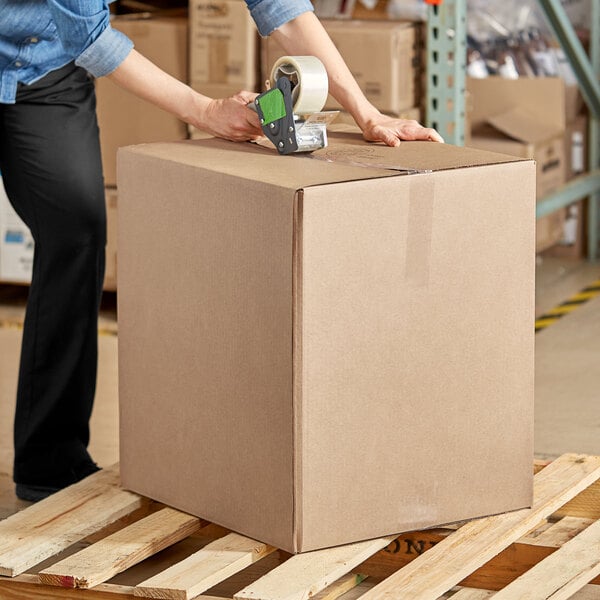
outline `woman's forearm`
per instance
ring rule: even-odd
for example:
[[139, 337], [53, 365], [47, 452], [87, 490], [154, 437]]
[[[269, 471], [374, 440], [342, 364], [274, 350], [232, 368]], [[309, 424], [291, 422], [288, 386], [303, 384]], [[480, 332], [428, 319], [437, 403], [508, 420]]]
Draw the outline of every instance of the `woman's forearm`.
[[202, 130], [227, 139], [238, 141], [253, 139], [262, 135], [257, 116], [245, 106], [253, 100], [256, 94], [248, 92], [241, 92], [230, 98], [224, 99], [213, 99], [199, 93], [162, 70], [135, 50], [132, 50], [121, 64], [107, 77], [120, 86], [139, 97], [171, 113], [181, 120]]

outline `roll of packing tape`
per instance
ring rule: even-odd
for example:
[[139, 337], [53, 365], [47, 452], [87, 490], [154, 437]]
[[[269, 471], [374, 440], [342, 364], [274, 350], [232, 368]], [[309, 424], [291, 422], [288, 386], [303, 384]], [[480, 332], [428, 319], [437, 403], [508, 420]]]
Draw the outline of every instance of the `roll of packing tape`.
[[271, 83], [273, 88], [278, 79], [282, 77], [288, 78], [292, 84], [293, 112], [300, 115], [320, 112], [324, 106], [328, 95], [328, 82], [327, 73], [324, 66], [320, 60], [313, 56], [285, 56], [278, 59], [273, 66], [271, 74]]

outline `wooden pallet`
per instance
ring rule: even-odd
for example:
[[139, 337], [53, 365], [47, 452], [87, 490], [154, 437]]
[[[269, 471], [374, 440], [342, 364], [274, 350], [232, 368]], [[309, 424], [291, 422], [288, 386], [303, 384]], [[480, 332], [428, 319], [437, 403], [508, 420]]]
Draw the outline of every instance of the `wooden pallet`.
[[593, 597], [600, 596], [600, 517], [600, 457], [569, 454], [547, 465], [537, 465], [533, 508], [471, 521], [462, 525], [383, 538], [294, 556], [120, 489], [118, 467], [106, 469], [69, 488], [0, 522], [0, 600], [74, 599], [87, 600], [130, 600], [135, 597], [166, 599], [302, 600], [306, 599], [417, 600], [448, 598], [455, 600], [569, 598], [584, 586], [596, 591]]

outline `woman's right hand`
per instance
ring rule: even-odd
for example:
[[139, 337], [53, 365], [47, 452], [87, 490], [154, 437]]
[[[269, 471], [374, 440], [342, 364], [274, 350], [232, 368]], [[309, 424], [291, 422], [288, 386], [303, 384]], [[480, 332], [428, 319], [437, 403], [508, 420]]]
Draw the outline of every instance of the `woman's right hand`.
[[258, 94], [247, 91], [241, 91], [231, 97], [222, 99], [211, 99], [207, 104], [203, 106], [196, 127], [218, 137], [233, 141], [243, 141], [254, 140], [264, 136], [262, 131], [257, 113], [246, 105], [253, 102]]

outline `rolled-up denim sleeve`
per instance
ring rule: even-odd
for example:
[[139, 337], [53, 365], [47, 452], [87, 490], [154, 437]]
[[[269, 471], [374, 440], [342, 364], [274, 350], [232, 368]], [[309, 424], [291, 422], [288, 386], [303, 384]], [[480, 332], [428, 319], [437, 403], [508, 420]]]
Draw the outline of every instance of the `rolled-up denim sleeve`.
[[266, 36], [270, 35], [274, 30], [303, 13], [314, 10], [310, 0], [246, 0], [247, 5], [261, 35]]
[[108, 4], [106, 0], [46, 0], [57, 28], [58, 34], [65, 51], [71, 55], [77, 64], [97, 77], [109, 74], [117, 68], [133, 48], [133, 44], [128, 37], [110, 26]]

